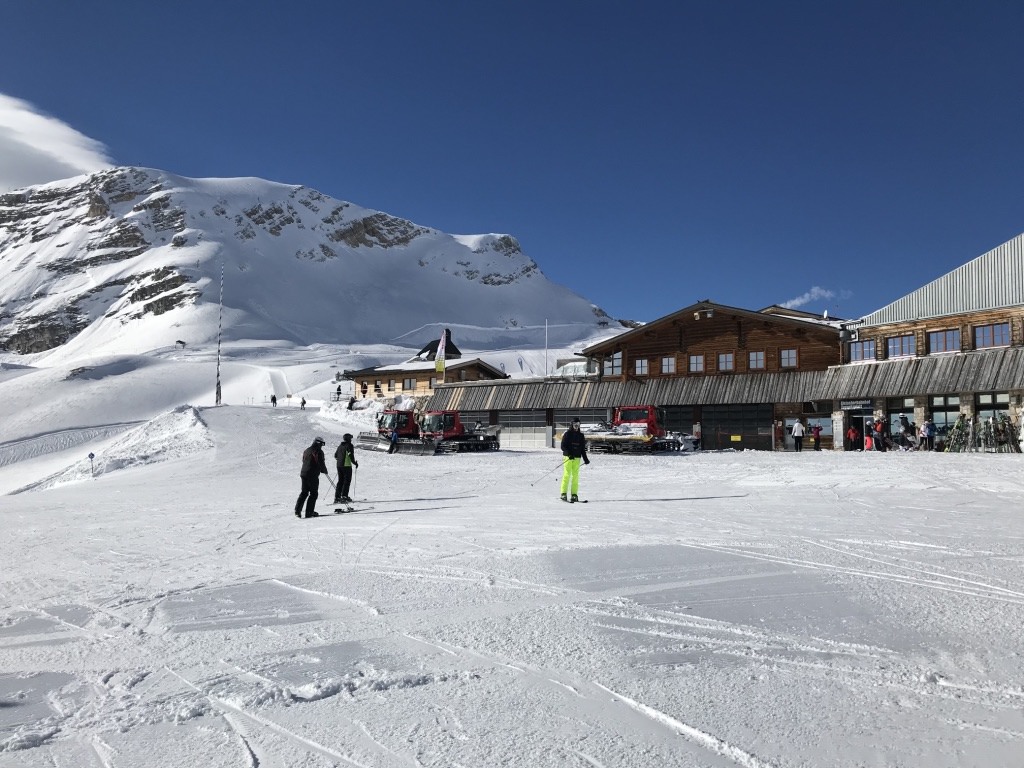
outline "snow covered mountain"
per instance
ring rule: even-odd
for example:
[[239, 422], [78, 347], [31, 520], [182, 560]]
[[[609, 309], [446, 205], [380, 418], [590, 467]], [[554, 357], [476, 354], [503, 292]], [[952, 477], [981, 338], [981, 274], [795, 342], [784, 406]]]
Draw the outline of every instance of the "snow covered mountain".
[[[222, 323], [227, 340], [274, 340], [297, 344], [390, 344], [420, 346], [445, 326], [459, 326], [459, 342], [477, 346], [527, 346], [544, 342], [545, 323], [553, 344], [569, 345], [609, 324], [607, 314], [584, 298], [550, 281], [509, 235], [453, 235], [323, 195], [315, 190], [256, 179], [190, 179], [151, 169], [124, 167], [0, 195], [0, 349], [21, 354], [58, 351], [60, 358], [128, 351], [138, 354], [176, 344], [210, 343]], [[224, 275], [223, 317], [219, 317], [221, 269]]]

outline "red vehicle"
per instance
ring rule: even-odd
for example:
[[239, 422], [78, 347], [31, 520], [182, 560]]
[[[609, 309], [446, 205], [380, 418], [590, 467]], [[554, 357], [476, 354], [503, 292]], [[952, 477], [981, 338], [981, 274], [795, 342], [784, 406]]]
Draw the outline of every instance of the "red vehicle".
[[628, 451], [682, 451], [684, 438], [696, 449], [696, 444], [691, 436], [670, 432], [664, 427], [665, 418], [663, 409], [648, 405], [633, 405], [614, 407], [611, 423], [604, 423], [586, 428], [582, 430], [587, 440], [589, 450], [613, 452]]
[[498, 450], [500, 446], [498, 435], [500, 428], [478, 429], [474, 427], [466, 428], [458, 411], [428, 411], [423, 414], [421, 422], [417, 421], [415, 412], [408, 410], [387, 410], [378, 415], [378, 432], [364, 432], [359, 434], [358, 443], [360, 447], [371, 450], [388, 451], [393, 444], [392, 435], [397, 432], [397, 452], [423, 455], [436, 453]]
[[499, 429], [491, 428], [486, 429], [473, 427], [468, 428], [462, 423], [459, 411], [433, 411], [425, 413], [421, 426], [423, 439], [436, 441], [438, 452], [459, 452], [497, 450], [501, 447], [498, 436]]

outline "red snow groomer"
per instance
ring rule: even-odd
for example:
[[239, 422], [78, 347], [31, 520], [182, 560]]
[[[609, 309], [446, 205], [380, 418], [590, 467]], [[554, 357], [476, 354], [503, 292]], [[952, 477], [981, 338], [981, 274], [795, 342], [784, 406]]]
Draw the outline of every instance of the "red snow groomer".
[[693, 436], [668, 431], [664, 426], [665, 418], [663, 409], [648, 405], [632, 405], [613, 408], [612, 422], [586, 426], [582, 431], [587, 440], [588, 450], [610, 452], [636, 452], [677, 451], [685, 449], [697, 448]]
[[393, 444], [393, 437], [397, 435], [397, 452], [418, 455], [428, 455], [443, 453], [500, 450], [499, 432], [501, 427], [468, 428], [464, 425], [458, 411], [429, 411], [424, 413], [421, 422], [417, 422], [416, 415], [414, 411], [384, 410], [378, 417], [378, 432], [362, 432], [358, 438], [358, 445], [366, 450], [389, 451]]

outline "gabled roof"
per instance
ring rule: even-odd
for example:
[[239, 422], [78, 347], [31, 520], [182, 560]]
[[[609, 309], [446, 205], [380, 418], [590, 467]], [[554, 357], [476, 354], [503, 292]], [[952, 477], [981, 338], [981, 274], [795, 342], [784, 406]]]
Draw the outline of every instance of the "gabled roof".
[[[406, 373], [419, 373], [435, 370], [435, 361], [413, 359], [402, 363], [371, 367], [357, 370], [347, 370], [342, 373], [343, 377], [350, 380], [358, 376], [395, 375]], [[446, 372], [467, 368], [478, 368], [490, 374], [496, 379], [510, 378], [506, 373], [479, 358], [467, 359], [447, 360], [445, 366]]]
[[987, 310], [1024, 306], [1024, 233], [1007, 242], [886, 306], [864, 317], [862, 327], [873, 326]]
[[795, 328], [814, 329], [839, 334], [839, 320], [824, 320], [818, 316], [796, 310], [773, 311], [783, 309], [773, 306], [761, 311], [748, 310], [715, 303], [706, 299], [638, 327], [585, 348], [581, 354], [585, 356], [604, 354], [615, 350], [659, 326], [671, 324], [683, 325], [703, 322], [719, 313], [742, 317], [757, 321], [771, 322]]
[[[435, 339], [422, 348], [411, 360], [435, 360], [440, 343], [440, 339]], [[450, 329], [444, 328], [445, 340], [445, 359], [461, 358], [461, 352], [455, 345], [452, 340]]]

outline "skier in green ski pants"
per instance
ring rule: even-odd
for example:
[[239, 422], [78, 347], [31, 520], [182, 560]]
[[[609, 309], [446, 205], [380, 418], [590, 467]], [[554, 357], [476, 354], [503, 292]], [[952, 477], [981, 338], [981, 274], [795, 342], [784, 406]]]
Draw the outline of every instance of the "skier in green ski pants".
[[590, 464], [586, 449], [586, 440], [580, 430], [580, 421], [577, 417], [572, 422], [569, 429], [565, 432], [561, 441], [561, 448], [563, 456], [563, 474], [561, 484], [561, 500], [573, 503], [578, 501], [580, 463]]

